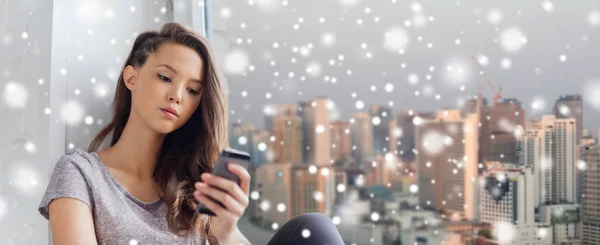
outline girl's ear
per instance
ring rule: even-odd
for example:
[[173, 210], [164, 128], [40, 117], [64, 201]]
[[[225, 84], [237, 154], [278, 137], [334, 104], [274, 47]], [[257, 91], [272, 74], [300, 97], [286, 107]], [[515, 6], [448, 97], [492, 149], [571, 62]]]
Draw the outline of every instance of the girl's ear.
[[130, 91], [134, 91], [138, 76], [138, 72], [135, 67], [131, 66], [133, 65], [129, 65], [127, 66], [126, 66], [123, 72], [123, 77], [125, 84], [125, 85]]

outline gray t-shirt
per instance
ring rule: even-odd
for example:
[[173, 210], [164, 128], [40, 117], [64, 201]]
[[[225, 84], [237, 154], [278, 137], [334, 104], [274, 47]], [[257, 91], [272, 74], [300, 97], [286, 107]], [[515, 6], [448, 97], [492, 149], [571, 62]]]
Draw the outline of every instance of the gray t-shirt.
[[48, 206], [53, 199], [64, 197], [70, 197], [83, 201], [92, 209], [96, 237], [99, 244], [123, 244], [127, 245], [134, 244], [144, 245], [151, 244], [202, 244], [200, 233], [184, 237], [179, 237], [169, 231], [166, 219], [166, 205], [162, 199], [152, 203], [143, 202], [132, 195], [112, 177], [107, 166], [101, 162], [96, 152], [87, 152], [81, 149], [71, 150], [58, 161], [54, 168], [49, 184], [41, 202], [38, 210], [43, 217], [49, 219]]

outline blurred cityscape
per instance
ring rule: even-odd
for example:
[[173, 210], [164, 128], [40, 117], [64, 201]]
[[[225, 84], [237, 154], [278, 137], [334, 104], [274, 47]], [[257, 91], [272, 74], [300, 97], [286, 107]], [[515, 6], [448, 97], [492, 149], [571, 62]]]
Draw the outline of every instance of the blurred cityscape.
[[372, 105], [367, 112], [356, 112], [349, 121], [331, 120], [333, 101], [323, 97], [292, 104], [270, 105], [266, 108], [264, 129], [250, 124], [234, 123], [231, 128], [230, 146], [251, 153], [252, 159], [251, 203], [245, 214], [249, 222], [266, 230], [274, 231], [294, 216], [309, 212], [323, 213], [331, 217], [347, 244], [498, 244], [533, 245], [568, 244], [600, 244], [600, 149], [590, 131], [582, 128], [583, 115], [581, 95], [564, 95], [557, 99], [551, 111], [536, 120], [526, 120], [526, 113], [519, 100], [502, 98], [499, 92], [491, 103], [481, 96], [475, 96], [460, 108], [429, 112], [409, 110], [393, 112], [390, 106]]

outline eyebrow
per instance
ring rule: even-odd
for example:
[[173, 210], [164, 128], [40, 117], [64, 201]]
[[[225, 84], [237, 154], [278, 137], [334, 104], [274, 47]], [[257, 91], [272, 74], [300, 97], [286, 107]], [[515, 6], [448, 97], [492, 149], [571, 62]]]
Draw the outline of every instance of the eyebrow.
[[[173, 67], [167, 64], [160, 64], [155, 67], [163, 66], [167, 68], [173, 72], [173, 73], [178, 74], [177, 70]], [[197, 83], [202, 84], [202, 80], [200, 79], [192, 79], [192, 81]]]

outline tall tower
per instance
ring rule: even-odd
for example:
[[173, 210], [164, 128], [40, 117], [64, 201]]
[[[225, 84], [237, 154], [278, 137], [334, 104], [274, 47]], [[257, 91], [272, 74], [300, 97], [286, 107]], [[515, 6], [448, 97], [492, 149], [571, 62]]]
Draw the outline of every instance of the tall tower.
[[331, 155], [332, 159], [336, 160], [343, 160], [347, 156], [351, 154], [352, 143], [352, 139], [350, 133], [350, 124], [346, 122], [340, 121], [339, 120], [331, 123]]
[[312, 100], [300, 103], [301, 108], [299, 112], [300, 116], [302, 119], [304, 135], [306, 138], [305, 142], [306, 142], [304, 153], [306, 157], [306, 161], [311, 164], [326, 165], [331, 164], [331, 131], [328, 105], [329, 99], [325, 98], [318, 98]]
[[373, 128], [370, 116], [365, 113], [359, 112], [355, 113], [352, 119], [353, 123], [351, 126], [351, 134], [353, 147], [354, 157], [358, 163], [362, 163], [368, 161], [372, 159], [374, 155], [373, 146]]
[[438, 210], [442, 209], [462, 216], [468, 219], [473, 219], [477, 217], [478, 186], [476, 181], [478, 174], [478, 143], [479, 135], [477, 114], [468, 114], [466, 118], [462, 118], [460, 111], [456, 110], [438, 111], [438, 117], [434, 120], [428, 120], [417, 126], [416, 135], [417, 161], [419, 193], [419, 202]]
[[582, 97], [578, 93], [573, 95], [561, 95], [557, 100], [553, 109], [555, 117], [560, 119], [565, 118], [570, 118], [575, 119], [576, 131], [576, 145], [579, 145], [582, 137], [583, 127], [583, 120]]
[[373, 139], [374, 146], [373, 144], [374, 155], [382, 155], [388, 151], [390, 134], [389, 123], [393, 118], [391, 108], [386, 106], [376, 105], [371, 107], [370, 111], [370, 115], [372, 119], [374, 141]]
[[586, 164], [586, 169], [584, 173], [585, 179], [583, 186], [582, 215], [583, 232], [582, 233], [582, 245], [600, 244], [600, 209], [598, 205], [600, 202], [600, 146], [596, 145], [588, 149], [582, 153], [582, 159]]
[[488, 170], [483, 176], [483, 185], [480, 191], [480, 220], [485, 223], [492, 224], [499, 222], [504, 222], [516, 225], [521, 224], [535, 224], [534, 218], [535, 212], [533, 197], [530, 193], [534, 192], [534, 177], [531, 167], [524, 167], [496, 162], [487, 162]]
[[[537, 223], [535, 219], [535, 211], [532, 193], [535, 189], [533, 184], [534, 178], [531, 167], [517, 166], [513, 164], [494, 162], [486, 162], [487, 170], [483, 175], [480, 185], [480, 222], [494, 226], [508, 224], [515, 229], [513, 241], [505, 244], [524, 245], [528, 244], [543, 245], [548, 245], [552, 244], [552, 235], [548, 234], [540, 237], [540, 229], [549, 230], [548, 225], [544, 223]], [[499, 237], [506, 236], [506, 234], [499, 233]]]
[[523, 130], [525, 127], [525, 112], [522, 108], [521, 103], [515, 99], [503, 99], [500, 103], [490, 106], [483, 97], [480, 96], [467, 102], [463, 109], [463, 113], [475, 113], [479, 115], [481, 125], [479, 129], [481, 133], [479, 141], [480, 148], [479, 153], [479, 162], [494, 161], [513, 163], [518, 163], [517, 139], [514, 133], [517, 129]]
[[275, 162], [287, 162], [298, 163], [302, 162], [302, 146], [303, 142], [302, 121], [296, 112], [296, 107], [292, 105], [282, 105], [280, 108], [279, 114], [275, 116], [273, 123], [273, 135], [275, 138], [275, 142], [273, 142], [273, 148], [275, 156]]
[[537, 189], [536, 206], [549, 203], [574, 203], [578, 201], [577, 197], [576, 159], [576, 123], [574, 119], [558, 119], [553, 115], [543, 115], [541, 121], [532, 123], [525, 134], [519, 138], [521, 150], [520, 154], [522, 157], [521, 162], [525, 165], [533, 166], [533, 170], [535, 175], [535, 185]]

